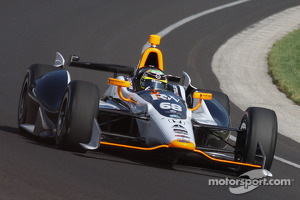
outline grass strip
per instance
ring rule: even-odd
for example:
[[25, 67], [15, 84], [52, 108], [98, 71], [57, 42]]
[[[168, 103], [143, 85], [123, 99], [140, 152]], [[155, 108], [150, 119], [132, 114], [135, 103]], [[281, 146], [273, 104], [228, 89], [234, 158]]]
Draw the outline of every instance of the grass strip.
[[300, 105], [300, 28], [290, 33], [280, 40], [275, 43], [272, 48], [268, 56], [269, 72], [273, 79], [273, 81], [278, 87], [281, 91], [285, 93], [287, 97], [294, 101], [296, 104]]

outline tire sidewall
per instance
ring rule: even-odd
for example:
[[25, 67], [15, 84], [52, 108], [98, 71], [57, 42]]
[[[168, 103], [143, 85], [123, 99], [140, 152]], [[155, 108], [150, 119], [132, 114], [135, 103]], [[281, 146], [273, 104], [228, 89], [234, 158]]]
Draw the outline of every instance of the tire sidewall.
[[57, 143], [60, 148], [73, 151], [85, 151], [80, 145], [80, 143], [88, 143], [91, 138], [93, 124], [94, 120], [97, 116], [98, 108], [99, 94], [98, 87], [91, 83], [84, 81], [71, 81], [67, 88], [61, 104], [60, 109], [58, 120], [58, 124], [59, 126], [60, 115], [62, 111], [66, 105], [63, 128], [62, 126], [63, 132], [58, 126], [57, 133]]
[[[68, 132], [69, 130], [67, 129], [68, 125], [69, 117], [69, 87], [67, 87], [60, 106], [58, 118], [57, 127], [56, 142], [60, 149], [65, 149], [65, 150], [69, 149], [66, 147], [68, 146], [67, 139]], [[61, 117], [63, 111], [64, 113], [63, 117], [62, 115]]]
[[26, 75], [23, 82], [21, 91], [19, 99], [18, 110], [18, 126], [20, 127], [21, 124], [26, 123], [27, 107], [28, 89], [28, 74], [26, 74]]
[[[262, 146], [264, 152], [266, 156], [265, 169], [270, 169], [271, 167], [275, 151], [277, 138], [277, 118], [275, 112], [271, 110], [263, 108], [249, 107], [245, 112], [242, 118], [241, 123], [241, 129], [246, 128], [243, 132], [238, 135], [237, 140], [237, 147], [241, 148], [241, 152], [242, 162], [250, 163], [254, 163], [256, 154], [257, 146], [258, 142], [260, 142]], [[246, 127], [242, 126], [246, 125]]]

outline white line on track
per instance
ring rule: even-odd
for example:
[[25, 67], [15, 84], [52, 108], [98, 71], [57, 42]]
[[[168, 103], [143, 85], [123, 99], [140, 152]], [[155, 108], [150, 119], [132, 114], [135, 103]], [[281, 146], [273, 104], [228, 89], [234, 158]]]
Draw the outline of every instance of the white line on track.
[[289, 165], [294, 167], [300, 169], [300, 165], [287, 160], [282, 158], [275, 155], [274, 154], [274, 159], [275, 159]]
[[[279, 161], [294, 167], [300, 169], [300, 165], [293, 162], [287, 160], [283, 158], [279, 157], [275, 155], [274, 154], [274, 159], [278, 160]], [[229, 139], [235, 142], [236, 141], [236, 137], [232, 135], [230, 135]]]
[[[162, 38], [168, 34], [172, 31], [189, 22], [191, 22], [191, 21], [201, 17], [212, 13], [226, 8], [235, 6], [236, 5], [250, 1], [251, 0], [241, 0], [226, 4], [213, 8], [204, 11], [190, 16], [183, 19], [167, 27], [161, 31], [156, 34], [157, 35], [158, 35]], [[148, 48], [149, 44], [147, 43], [143, 46], [142, 53]]]
[[[161, 36], [161, 39], [172, 31], [192, 21], [208, 14], [227, 8], [240, 4], [250, 1], [252, 0], [240, 0], [238, 1], [237, 1], [219, 6], [202, 12], [192, 15], [181, 20], [167, 27], [161, 31], [156, 34], [160, 36]], [[279, 161], [294, 167], [300, 169], [300, 165], [287, 160], [282, 158], [275, 155], [274, 158], [275, 159]], [[142, 52], [143, 53], [149, 45], [147, 42], [143, 47]], [[234, 137], [233, 139], [236, 137], [232, 136]]]

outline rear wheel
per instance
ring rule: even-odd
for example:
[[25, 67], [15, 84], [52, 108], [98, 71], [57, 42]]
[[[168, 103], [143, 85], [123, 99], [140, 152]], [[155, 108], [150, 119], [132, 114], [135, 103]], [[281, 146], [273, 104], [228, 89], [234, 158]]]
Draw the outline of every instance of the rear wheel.
[[21, 126], [21, 124], [32, 124], [32, 126], [35, 122], [36, 116], [38, 110], [38, 106], [36, 102], [30, 98], [29, 93], [33, 89], [35, 85], [35, 81], [46, 73], [58, 70], [61, 70], [61, 68], [56, 68], [50, 65], [34, 64], [29, 67], [25, 77], [23, 83], [20, 95], [18, 109], [18, 127], [21, 132], [24, 132], [24, 130]]
[[241, 122], [240, 129], [244, 130], [243, 132], [238, 134], [236, 143], [237, 151], [236, 157], [239, 161], [247, 163], [255, 163], [258, 149], [258, 142], [260, 142], [264, 153], [266, 157], [265, 164], [265, 169], [270, 170], [272, 164], [275, 151], [276, 144], [277, 138], [277, 118], [275, 112], [271, 110], [263, 108], [253, 107], [249, 107], [245, 112], [242, 118]]
[[39, 64], [34, 64], [30, 66], [28, 70], [29, 80], [29, 87], [33, 88], [36, 80], [47, 73], [60, 70], [64, 70], [62, 68], [58, 68], [51, 65]]
[[21, 132], [24, 132], [23, 128], [21, 128], [21, 126], [19, 125], [27, 123], [26, 114], [27, 116], [27, 111], [28, 93], [28, 75], [26, 75], [26, 76], [23, 83], [21, 92], [19, 101], [18, 110], [18, 127]]
[[91, 138], [93, 124], [94, 120], [97, 116], [99, 101], [99, 94], [98, 87], [91, 83], [84, 81], [72, 81], [67, 88], [61, 104], [58, 118], [56, 142], [60, 149], [67, 150], [85, 152], [86, 150], [81, 147], [80, 143], [89, 143]]

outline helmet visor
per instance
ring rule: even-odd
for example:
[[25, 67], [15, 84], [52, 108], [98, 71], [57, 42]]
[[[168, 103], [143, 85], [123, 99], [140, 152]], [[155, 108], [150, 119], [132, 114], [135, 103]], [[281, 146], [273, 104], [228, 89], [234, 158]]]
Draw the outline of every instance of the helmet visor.
[[144, 89], [152, 89], [157, 90], [162, 89], [160, 90], [165, 90], [167, 85], [166, 83], [155, 79], [146, 79], [142, 81], [141, 82], [141, 88]]

